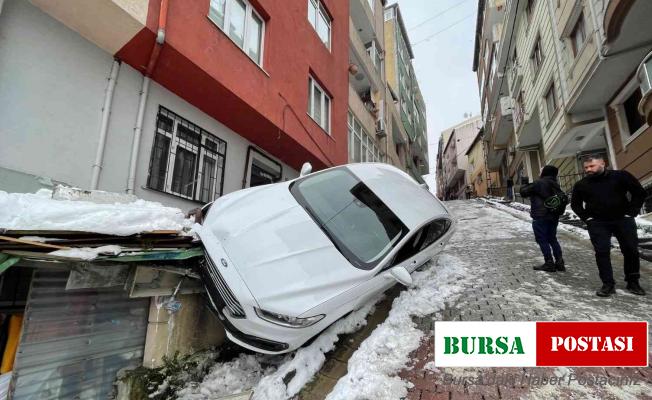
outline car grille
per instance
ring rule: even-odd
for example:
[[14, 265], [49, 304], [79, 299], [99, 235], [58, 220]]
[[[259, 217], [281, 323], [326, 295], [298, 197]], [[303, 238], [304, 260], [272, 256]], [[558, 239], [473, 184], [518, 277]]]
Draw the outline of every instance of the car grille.
[[214, 262], [210, 258], [206, 253], [205, 258], [205, 262], [203, 266], [207, 272], [215, 287], [231, 316], [238, 318], [243, 318], [246, 316], [243, 308], [229, 288]]

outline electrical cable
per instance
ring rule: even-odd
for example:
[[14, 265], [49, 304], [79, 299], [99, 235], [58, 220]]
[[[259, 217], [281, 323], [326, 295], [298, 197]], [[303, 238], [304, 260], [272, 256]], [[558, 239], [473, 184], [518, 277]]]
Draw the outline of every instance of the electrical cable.
[[436, 18], [448, 12], [469, 1], [471, 0], [464, 0], [430, 17], [416, 25], [408, 29], [408, 31], [411, 31], [419, 27]]
[[459, 20], [443, 29], [432, 34], [410, 45], [413, 47], [419, 44], [430, 40], [434, 37], [450, 29], [464, 21], [469, 18], [475, 15], [475, 13], [472, 13]]

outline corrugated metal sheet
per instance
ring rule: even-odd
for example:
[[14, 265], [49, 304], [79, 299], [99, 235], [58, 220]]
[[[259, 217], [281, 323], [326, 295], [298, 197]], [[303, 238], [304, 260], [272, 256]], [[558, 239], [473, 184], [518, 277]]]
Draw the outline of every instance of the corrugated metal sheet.
[[39, 271], [35, 272], [27, 304], [24, 324], [14, 370], [13, 399], [107, 399], [111, 397], [114, 382], [117, 371], [128, 366], [136, 366], [142, 363], [147, 324], [149, 299], [130, 299], [122, 287], [97, 289], [65, 290], [68, 272]]

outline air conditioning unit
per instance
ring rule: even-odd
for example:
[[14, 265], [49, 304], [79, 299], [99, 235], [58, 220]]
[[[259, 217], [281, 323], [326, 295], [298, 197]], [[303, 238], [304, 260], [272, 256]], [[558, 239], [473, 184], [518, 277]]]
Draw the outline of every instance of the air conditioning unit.
[[376, 122], [376, 135], [380, 137], [385, 137], [386, 135], [385, 123], [384, 119], [378, 119]]

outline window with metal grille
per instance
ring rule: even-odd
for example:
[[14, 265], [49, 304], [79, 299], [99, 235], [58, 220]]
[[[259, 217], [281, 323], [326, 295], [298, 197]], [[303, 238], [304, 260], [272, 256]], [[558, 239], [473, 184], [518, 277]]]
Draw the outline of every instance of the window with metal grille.
[[222, 195], [226, 149], [226, 142], [160, 105], [159, 110], [151, 155], [147, 185], [148, 188], [172, 194], [191, 200], [206, 203], [214, 200]]

